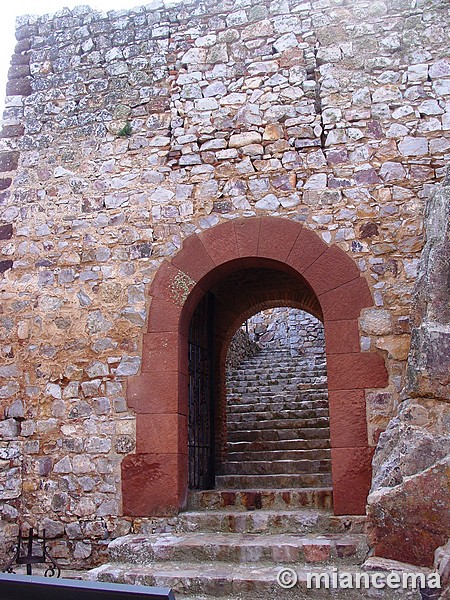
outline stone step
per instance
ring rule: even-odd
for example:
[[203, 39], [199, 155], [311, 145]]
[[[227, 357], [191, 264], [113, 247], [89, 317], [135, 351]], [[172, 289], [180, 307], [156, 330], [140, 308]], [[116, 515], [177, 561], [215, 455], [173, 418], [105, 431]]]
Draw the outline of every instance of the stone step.
[[274, 372], [273, 367], [266, 370], [261, 370], [254, 367], [249, 367], [247, 371], [242, 371], [231, 376], [227, 376], [226, 380], [229, 387], [232, 387], [233, 384], [239, 384], [243, 382], [274, 383], [279, 382], [301, 383], [307, 381], [321, 383], [326, 382], [327, 374], [325, 370], [302, 371], [296, 370], [285, 370]]
[[331, 473], [331, 459], [317, 460], [312, 459], [304, 460], [270, 460], [270, 456], [267, 456], [265, 460], [230, 461], [229, 459], [223, 464], [222, 471], [222, 475], [259, 475], [292, 474]]
[[[314, 598], [328, 600], [360, 600], [367, 595], [364, 589], [326, 589], [324, 585], [317, 589], [307, 589], [307, 578], [309, 573], [318, 571], [311, 565], [301, 567], [293, 564], [299, 582], [292, 589], [282, 589], [276, 581], [281, 565], [265, 565], [251, 564], [241, 565], [219, 562], [210, 562], [200, 565], [190, 562], [167, 562], [143, 566], [126, 564], [107, 564], [89, 571], [86, 576], [89, 580], [139, 585], [168, 587], [173, 590], [177, 600], [241, 600], [245, 599], [260, 600], [310, 600]], [[385, 600], [419, 599], [421, 594], [413, 595], [408, 591], [386, 589], [376, 590], [376, 597]], [[357, 565], [347, 564], [344, 572], [355, 574], [361, 572]], [[320, 565], [320, 572], [330, 573], [330, 579], [334, 572], [332, 566]], [[375, 597], [371, 592], [370, 597]]]
[[316, 377], [305, 377], [293, 376], [285, 378], [281, 377], [266, 379], [267, 378], [262, 379], [257, 377], [251, 376], [253, 377], [240, 377], [235, 380], [227, 382], [227, 389], [231, 391], [237, 389], [241, 389], [249, 387], [259, 387], [261, 388], [273, 386], [278, 386], [295, 388], [293, 386], [302, 386], [303, 388], [307, 385], [313, 388], [317, 386], [327, 386], [327, 379], [323, 377], [318, 378]]
[[262, 392], [269, 392], [284, 391], [293, 392], [306, 389], [317, 390], [326, 390], [327, 386], [327, 381], [316, 381], [308, 379], [302, 379], [296, 378], [296, 381], [289, 380], [283, 381], [279, 380], [271, 382], [269, 381], [258, 381], [253, 379], [246, 381], [241, 380], [227, 386], [228, 393], [233, 394], [246, 392], [244, 391], [247, 390], [254, 392], [259, 390]]
[[[310, 395], [316, 395], [316, 394], [322, 398], [327, 396], [328, 393], [327, 388], [327, 384], [322, 384], [312, 385], [308, 381], [304, 384], [297, 384], [290, 390], [283, 390], [287, 393], [292, 396], [300, 393], [302, 397], [307, 397]], [[254, 386], [244, 386], [228, 389], [228, 396], [241, 396], [250, 394], [254, 395], [258, 395], [262, 397], [272, 395], [283, 397], [282, 392], [275, 392], [271, 389], [265, 389], [264, 386]]]
[[253, 489], [258, 487], [268, 489], [273, 489], [295, 487], [299, 488], [306, 487], [322, 487], [331, 485], [331, 473], [309, 473], [301, 474], [297, 473], [295, 474], [267, 474], [251, 475], [247, 474], [237, 475], [217, 475], [215, 479], [217, 487], [225, 489]]
[[228, 441], [227, 446], [228, 452], [243, 451], [253, 451], [270, 452], [276, 450], [303, 450], [324, 449], [328, 449], [330, 446], [329, 438], [323, 438], [303, 439], [299, 438], [276, 440], [246, 440]]
[[238, 511], [249, 510], [295, 510], [301, 508], [310, 508], [332, 510], [332, 490], [331, 486], [319, 488], [309, 488], [295, 489], [291, 488], [279, 489], [263, 489], [256, 487], [252, 489], [219, 489], [195, 491], [190, 491], [188, 497], [188, 508], [192, 510], [218, 510], [225, 509]]
[[288, 419], [293, 421], [300, 419], [307, 419], [328, 418], [328, 410], [325, 408], [315, 409], [302, 409], [294, 410], [290, 409], [280, 410], [253, 410], [246, 412], [233, 410], [232, 407], [228, 407], [227, 416], [228, 423], [234, 423], [258, 421], [284, 420]]
[[281, 399], [271, 399], [260, 402], [257, 401], [241, 403], [238, 401], [229, 402], [227, 405], [227, 411], [231, 414], [243, 413], [262, 412], [272, 412], [293, 411], [320, 411], [324, 409], [328, 410], [328, 403], [327, 399], [311, 400], [306, 400], [299, 401], [286, 399], [286, 396]]
[[[309, 509], [277, 510], [261, 510], [244, 511], [228, 510], [211, 510], [189, 511], [181, 513], [177, 516], [173, 531], [178, 532], [211, 532], [234, 533], [273, 533], [282, 534], [286, 533], [297, 534], [322, 533], [365, 533], [366, 523], [366, 516], [335, 516], [331, 511]], [[167, 519], [161, 519], [163, 525], [167, 525]], [[172, 531], [167, 529], [161, 529], [161, 531]]]
[[325, 449], [299, 450], [268, 450], [264, 451], [254, 450], [250, 450], [238, 452], [230, 451], [227, 453], [226, 462], [257, 461], [288, 461], [311, 460], [326, 460], [331, 458], [331, 450], [327, 448]]
[[240, 406], [265, 405], [276, 405], [289, 406], [295, 409], [328, 407], [328, 394], [319, 392], [304, 394], [296, 392], [295, 394], [249, 394], [246, 393], [229, 396], [228, 403], [230, 410]]
[[329, 439], [329, 427], [319, 428], [320, 427], [308, 428], [305, 427], [296, 429], [290, 428], [251, 430], [228, 431], [228, 440], [232, 442], [239, 441], [274, 440], [272, 441], [281, 440], [312, 439]]
[[176, 561], [184, 561], [188, 556], [190, 562], [201, 562], [216, 561], [241, 564], [246, 563], [256, 563], [261, 564], [274, 562], [278, 564], [295, 563], [326, 563], [339, 560], [339, 563], [363, 561], [368, 551], [366, 536], [359, 534], [324, 534], [318, 535], [250, 533], [191, 533], [163, 533], [148, 535], [127, 535], [112, 541], [108, 547], [110, 561], [114, 563], [130, 563], [140, 565], [147, 565], [155, 562]]
[[[286, 418], [253, 420], [251, 424], [257, 431], [266, 430], [297, 429], [326, 428], [329, 426], [329, 419], [327, 415], [326, 417], [297, 419], [291, 418]], [[235, 421], [226, 423], [228, 432], [239, 431], [248, 431], [250, 423], [247, 421]]]

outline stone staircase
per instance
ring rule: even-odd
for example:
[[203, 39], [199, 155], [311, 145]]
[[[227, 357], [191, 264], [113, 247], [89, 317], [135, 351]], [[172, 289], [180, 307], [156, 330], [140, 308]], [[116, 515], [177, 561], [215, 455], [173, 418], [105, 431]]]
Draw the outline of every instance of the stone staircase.
[[[244, 362], [229, 378], [228, 439], [228, 456], [221, 475], [216, 477], [216, 489], [190, 492], [186, 511], [171, 519], [152, 519], [148, 523], [142, 522], [140, 533], [119, 538], [109, 544], [110, 563], [88, 572], [88, 578], [96, 580], [171, 587], [179, 600], [289, 600], [305, 598], [406, 598], [403, 592], [383, 590], [373, 595], [361, 590], [306, 589], [307, 572], [333, 572], [334, 567], [349, 573], [357, 573], [368, 552], [365, 531], [365, 517], [357, 516], [340, 517], [333, 514], [325, 363], [320, 357], [294, 360], [286, 353], [276, 355], [263, 351], [259, 356]], [[295, 568], [299, 582], [291, 589], [283, 589], [276, 581], [281, 567]]]
[[329, 430], [326, 365], [324, 354], [292, 357], [288, 350], [262, 350], [255, 356], [242, 362], [239, 368], [229, 373], [227, 384], [227, 432], [228, 438], [227, 459], [223, 467], [223, 475], [216, 477], [216, 485], [221, 488], [295, 488], [331, 486], [331, 465], [329, 443]]

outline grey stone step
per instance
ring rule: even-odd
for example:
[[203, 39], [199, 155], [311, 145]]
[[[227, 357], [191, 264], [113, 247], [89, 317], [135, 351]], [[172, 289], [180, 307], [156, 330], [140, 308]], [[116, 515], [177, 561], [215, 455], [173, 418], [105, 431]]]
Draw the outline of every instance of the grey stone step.
[[[298, 579], [297, 585], [291, 589], [282, 589], [276, 582], [277, 575], [280, 570], [280, 565], [261, 565], [255, 564], [241, 565], [219, 562], [203, 563], [200, 569], [198, 563], [186, 562], [166, 562], [143, 566], [126, 564], [107, 564], [88, 572], [87, 577], [91, 580], [173, 588], [177, 600], [250, 600], [311, 600], [316, 598], [320, 600], [362, 600], [366, 591], [359, 589], [327, 589], [323, 586], [318, 589], [307, 589], [307, 577], [313, 566], [294, 566]], [[376, 597], [385, 600], [420, 599], [420, 592], [413, 596], [409, 591], [384, 589], [377, 591]], [[356, 574], [361, 572], [357, 565], [348, 564], [344, 571]], [[333, 573], [332, 567], [323, 565], [319, 571]]]
[[282, 397], [280, 400], [276, 399], [261, 401], [249, 402], [241, 403], [237, 401], [229, 402], [227, 406], [227, 411], [230, 414], [261, 412], [299, 411], [321, 411], [325, 409], [328, 414], [328, 404], [327, 399], [301, 401], [291, 400]]
[[256, 382], [273, 382], [277, 381], [292, 382], [301, 382], [305, 381], [316, 382], [324, 382], [327, 378], [327, 374], [326, 370], [320, 370], [316, 369], [308, 371], [290, 369], [274, 370], [272, 366], [265, 369], [259, 369], [254, 366], [249, 366], [247, 370], [239, 371], [232, 375], [228, 375], [226, 379], [229, 384], [238, 383], [243, 381]]
[[312, 459], [302, 460], [271, 460], [267, 455], [266, 460], [254, 461], [256, 460], [238, 461], [231, 461], [227, 459], [223, 466], [222, 471], [223, 475], [253, 475], [298, 474], [321, 473], [327, 473], [331, 472], [331, 459], [317, 460]]
[[241, 451], [252, 451], [254, 450], [263, 452], [277, 450], [302, 450], [327, 449], [331, 446], [328, 437], [305, 439], [296, 437], [292, 439], [274, 440], [245, 440], [229, 441], [227, 444], [227, 448], [229, 452]]
[[[211, 532], [234, 533], [290, 533], [295, 534], [318, 533], [365, 533], [366, 521], [366, 516], [335, 516], [331, 511], [308, 509], [292, 510], [250, 510], [246, 511], [226, 510], [211, 510], [189, 511], [177, 515], [174, 531], [179, 532]], [[161, 519], [162, 523], [167, 523], [167, 519]]]
[[263, 441], [270, 440], [276, 441], [277, 440], [314, 439], [329, 439], [329, 428], [318, 428], [320, 427], [308, 428], [305, 427], [296, 429], [290, 428], [252, 430], [228, 431], [228, 440], [232, 442], [235, 441], [255, 441], [259, 440]]
[[256, 409], [244, 412], [245, 411], [235, 411], [232, 407], [228, 407], [227, 416], [227, 422], [232, 423], [258, 421], [270, 421], [275, 419], [286, 420], [328, 418], [328, 411], [326, 408], [312, 409], [301, 409], [295, 410], [291, 409], [277, 410], [264, 410]]
[[263, 451], [255, 450], [239, 451], [241, 452], [228, 451], [226, 459], [227, 462], [244, 461], [288, 461], [311, 460], [316, 460], [331, 459], [331, 450], [327, 448], [325, 449], [316, 449], [304, 450], [295, 449], [293, 450], [267, 450]]
[[215, 479], [217, 487], [227, 489], [246, 489], [263, 488], [267, 489], [297, 487], [297, 488], [306, 487], [323, 487], [331, 485], [331, 473], [310, 473], [298, 474], [268, 474], [250, 475], [246, 474], [238, 475], [217, 475]]
[[190, 491], [188, 497], [188, 508], [194, 510], [219, 510], [224, 509], [240, 511], [245, 510], [295, 510], [301, 508], [311, 508], [332, 510], [332, 489], [330, 485], [320, 488], [302, 488], [264, 489], [257, 487], [250, 489], [219, 489], [196, 491]]
[[317, 563], [326, 563], [337, 560], [341, 563], [363, 561], [368, 551], [366, 536], [359, 534], [302, 534], [232, 533], [206, 532], [190, 533], [163, 533], [148, 535], [127, 535], [112, 541], [108, 547], [110, 561], [114, 563], [131, 563], [137, 565], [148, 565], [156, 562], [175, 561], [185, 561], [188, 556], [189, 561], [203, 563], [210, 561], [216, 561], [241, 564], [246, 563]]
[[247, 431], [251, 425], [252, 427], [258, 431], [263, 430], [301, 429], [322, 428], [327, 428], [329, 425], [329, 420], [328, 416], [325, 417], [297, 419], [291, 418], [265, 419], [249, 421], [234, 421], [226, 423], [228, 432]]

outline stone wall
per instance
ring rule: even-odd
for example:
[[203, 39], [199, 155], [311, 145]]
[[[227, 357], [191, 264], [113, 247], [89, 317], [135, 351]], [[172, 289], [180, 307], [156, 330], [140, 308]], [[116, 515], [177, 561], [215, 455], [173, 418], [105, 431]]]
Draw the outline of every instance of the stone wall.
[[139, 372], [142, 340], [148, 308], [146, 289], [165, 257], [174, 257], [188, 235], [237, 217], [280, 216], [295, 220], [349, 254], [368, 282], [377, 307], [363, 312], [360, 322], [361, 349], [383, 352], [389, 372], [389, 387], [369, 397], [369, 433], [372, 446], [394, 413], [404, 381], [410, 334], [411, 297], [423, 241], [422, 205], [432, 186], [443, 177], [450, 150], [450, 79], [448, 3], [441, 0], [354, 0], [282, 0], [274, 2], [230, 1], [188, 2], [168, 9], [156, 2], [146, 7], [102, 14], [82, 6], [50, 16], [19, 18], [0, 145], [0, 354], [1, 441], [0, 484], [2, 550], [8, 546], [19, 522], [45, 525], [55, 539], [55, 555], [75, 566], [98, 562], [108, 539], [141, 525], [120, 516], [120, 462], [135, 444], [135, 419], [124, 398], [127, 378]]
[[237, 368], [242, 361], [255, 355], [260, 350], [256, 344], [242, 328], [239, 328], [234, 335], [231, 341], [227, 354], [227, 360], [226, 362], [227, 370]]
[[281, 307], [273, 309], [268, 309], [259, 313], [248, 319], [247, 326], [250, 338], [257, 343], [260, 348], [273, 349], [286, 349], [295, 354], [311, 354], [324, 353], [325, 344], [323, 324], [318, 319], [304, 311], [287, 307]]

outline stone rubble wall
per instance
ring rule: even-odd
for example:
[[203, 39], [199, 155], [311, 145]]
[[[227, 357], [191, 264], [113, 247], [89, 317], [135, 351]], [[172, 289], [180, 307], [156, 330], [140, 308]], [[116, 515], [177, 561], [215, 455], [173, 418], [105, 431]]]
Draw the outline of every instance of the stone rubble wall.
[[238, 368], [242, 361], [257, 354], [259, 350], [258, 346], [242, 328], [239, 328], [234, 335], [231, 341], [227, 354], [227, 358], [226, 365], [227, 371]]
[[409, 314], [423, 240], [423, 206], [432, 186], [443, 177], [450, 153], [449, 3], [445, 0], [307, 0], [188, 2], [168, 8], [156, 2], [146, 7], [103, 14], [82, 6], [50, 16], [19, 18], [0, 145], [0, 438], [0, 548], [6, 549], [17, 531], [17, 521], [48, 527], [56, 558], [78, 567], [99, 562], [109, 539], [140, 527], [140, 522], [120, 517], [120, 462], [135, 444], [135, 420], [125, 401], [126, 379], [140, 370], [141, 343], [148, 311], [146, 289], [164, 258], [175, 255], [186, 236], [231, 218], [264, 215], [292, 218], [350, 254], [369, 283], [376, 306], [363, 312], [360, 322], [362, 349], [383, 352], [391, 381], [388, 390], [374, 390], [367, 403], [371, 445], [394, 414], [403, 387], [410, 336]]
[[250, 338], [261, 348], [268, 349], [286, 349], [295, 354], [323, 354], [325, 350], [324, 330], [321, 321], [304, 311], [287, 307], [263, 310], [246, 321]]

